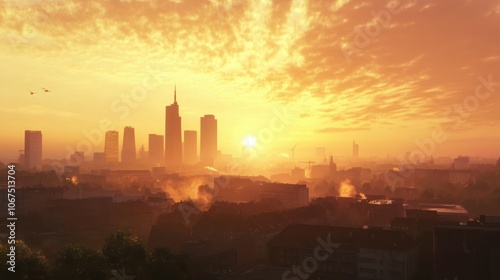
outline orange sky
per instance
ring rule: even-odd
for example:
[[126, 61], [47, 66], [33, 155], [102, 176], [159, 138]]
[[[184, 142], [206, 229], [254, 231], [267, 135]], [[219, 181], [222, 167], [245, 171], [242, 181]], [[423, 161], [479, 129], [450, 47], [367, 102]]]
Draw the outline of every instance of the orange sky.
[[[109, 120], [122, 135], [124, 126], [136, 127], [136, 144], [147, 146], [147, 133], [163, 134], [165, 107], [173, 101], [173, 87], [176, 82], [183, 129], [199, 130], [199, 117], [205, 114], [215, 114], [219, 124], [219, 147], [223, 153], [237, 153], [245, 135], [258, 135], [269, 128], [277, 112], [287, 111], [289, 121], [282, 131], [274, 131], [272, 140], [260, 144], [264, 151], [285, 153], [297, 142], [297, 154], [308, 159], [316, 147], [323, 146], [334, 155], [350, 155], [352, 139], [359, 142], [361, 155], [393, 155], [416, 149], [415, 141], [431, 137], [434, 128], [441, 125], [448, 139], [436, 148], [435, 156], [462, 154], [499, 157], [500, 151], [500, 1], [469, 0], [415, 1], [341, 1], [191, 0], [92, 0], [0, 1], [0, 119], [0, 159], [14, 159], [23, 147], [24, 129], [43, 130], [44, 157], [65, 157], [68, 147], [74, 147], [86, 139], [84, 132], [98, 129], [100, 120]], [[478, 77], [489, 78], [493, 84], [480, 90], [482, 99], [474, 96], [476, 89], [482, 85]], [[102, 141], [92, 146], [92, 152], [103, 150]], [[126, 97], [133, 101], [123, 111]], [[51, 93], [43, 93], [42, 86], [51, 89]], [[443, 117], [450, 108], [457, 112]], [[463, 112], [463, 104], [472, 109]], [[461, 126], [454, 126], [460, 116]]]

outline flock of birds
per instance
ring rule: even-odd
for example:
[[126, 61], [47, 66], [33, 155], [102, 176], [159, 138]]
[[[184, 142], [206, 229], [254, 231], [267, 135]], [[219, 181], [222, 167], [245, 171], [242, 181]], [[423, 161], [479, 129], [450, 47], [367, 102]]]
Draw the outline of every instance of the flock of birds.
[[[50, 92], [51, 92], [51, 91], [42, 87], [42, 90], [47, 93]], [[37, 94], [37, 92], [30, 91], [31, 96], [32, 95]]]

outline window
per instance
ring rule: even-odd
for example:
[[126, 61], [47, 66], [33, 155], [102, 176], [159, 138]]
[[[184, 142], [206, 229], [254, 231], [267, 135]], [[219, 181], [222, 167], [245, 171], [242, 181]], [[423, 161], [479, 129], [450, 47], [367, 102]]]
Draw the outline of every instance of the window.
[[359, 268], [359, 272], [366, 273], [376, 273], [377, 271], [376, 269], [364, 268]]
[[360, 263], [376, 263], [376, 259], [370, 258], [364, 258], [360, 257], [359, 259]]

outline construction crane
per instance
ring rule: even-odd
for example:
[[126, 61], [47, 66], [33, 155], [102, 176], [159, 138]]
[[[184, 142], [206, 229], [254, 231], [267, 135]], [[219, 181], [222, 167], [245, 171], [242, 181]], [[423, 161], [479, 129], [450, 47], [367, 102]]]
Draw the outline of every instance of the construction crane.
[[297, 143], [290, 149], [290, 153], [292, 161], [294, 161], [294, 157], [295, 149], [297, 145]]
[[316, 162], [312, 161], [305, 161], [303, 162], [298, 162], [301, 163], [306, 163], [310, 166], [307, 168], [311, 169], [311, 164]]

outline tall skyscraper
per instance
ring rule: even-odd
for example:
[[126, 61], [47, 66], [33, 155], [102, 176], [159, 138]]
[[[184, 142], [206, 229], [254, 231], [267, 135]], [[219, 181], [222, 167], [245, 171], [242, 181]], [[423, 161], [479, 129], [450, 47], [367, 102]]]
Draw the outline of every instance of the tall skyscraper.
[[171, 106], [166, 106], [165, 136], [165, 160], [166, 166], [178, 166], [182, 164], [182, 145], [181, 118], [179, 115], [179, 107], [176, 100], [176, 87], [174, 90], [174, 102]]
[[36, 169], [41, 167], [42, 157], [42, 135], [41, 131], [35, 131], [25, 130], [25, 147], [24, 162], [25, 166], [29, 169]]
[[163, 166], [165, 162], [164, 159], [164, 139], [163, 135], [149, 134], [149, 159], [150, 163], [155, 165], [156, 166]]
[[193, 164], [197, 162], [197, 131], [185, 130], [184, 133], [184, 162], [188, 164]]
[[119, 135], [118, 131], [107, 131], [105, 137], [105, 149], [104, 147], [105, 159], [106, 163], [118, 163], [119, 159]]
[[206, 115], [200, 118], [200, 158], [202, 162], [209, 165], [213, 165], [214, 160], [217, 154], [217, 121], [213, 115]]
[[132, 127], [128, 126], [124, 128], [123, 143], [122, 149], [121, 160], [124, 163], [135, 163], [137, 158], [135, 140], [135, 129]]
[[353, 157], [358, 158], [359, 156], [359, 144], [355, 144], [357, 143], [354, 141], [353, 142]]

